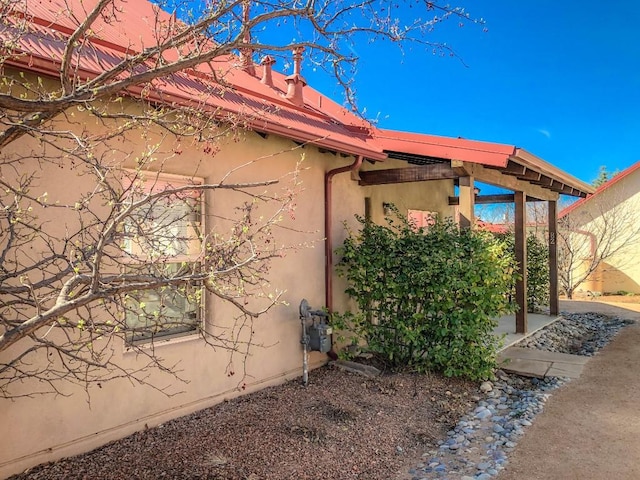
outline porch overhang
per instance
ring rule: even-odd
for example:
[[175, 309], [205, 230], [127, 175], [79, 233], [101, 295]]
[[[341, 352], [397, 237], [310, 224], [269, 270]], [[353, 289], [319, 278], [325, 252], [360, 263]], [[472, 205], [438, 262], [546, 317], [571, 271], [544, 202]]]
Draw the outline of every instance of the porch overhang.
[[[516, 333], [525, 335], [528, 330], [527, 315], [526, 216], [526, 201], [548, 201], [549, 261], [550, 283], [550, 315], [557, 315], [559, 309], [556, 235], [557, 229], [557, 201], [561, 195], [583, 198], [594, 191], [593, 187], [521, 148], [509, 145], [380, 129], [373, 132], [373, 136], [389, 158], [406, 161], [407, 167], [382, 170], [360, 171], [360, 185], [372, 185], [450, 179], [459, 186], [459, 196], [450, 198], [450, 205], [457, 205], [460, 227], [471, 227], [474, 223], [474, 209], [476, 203], [513, 203], [515, 207], [515, 253], [521, 279], [516, 282], [516, 301], [519, 307], [516, 317]], [[512, 195], [479, 196], [473, 185], [477, 181], [513, 191]]]
[[403, 160], [411, 165], [412, 171], [403, 172], [402, 169], [383, 170], [373, 175], [365, 175], [364, 184], [372, 185], [378, 182], [378, 177], [384, 176], [387, 183], [399, 183], [407, 181], [420, 181], [473, 176], [478, 181], [514, 191], [524, 191], [528, 196], [541, 200], [554, 200], [561, 194], [577, 197], [585, 197], [594, 191], [593, 187], [523, 149], [510, 145], [397, 131], [379, 129], [372, 133], [377, 142], [383, 149], [389, 158]]

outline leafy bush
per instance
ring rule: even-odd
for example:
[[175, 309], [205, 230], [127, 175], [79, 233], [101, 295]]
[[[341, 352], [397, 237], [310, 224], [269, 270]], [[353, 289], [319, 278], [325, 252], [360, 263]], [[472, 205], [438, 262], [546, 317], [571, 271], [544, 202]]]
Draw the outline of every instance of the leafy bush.
[[365, 341], [368, 349], [393, 369], [408, 367], [421, 371], [428, 369], [442, 372], [448, 376], [465, 376], [476, 380], [492, 376], [499, 339], [492, 334], [499, 316], [515, 310], [508, 297], [515, 280], [515, 261], [506, 244], [488, 233], [466, 229], [459, 230], [452, 221], [439, 219], [427, 229], [416, 229], [396, 212], [394, 218], [387, 218], [387, 226], [377, 225], [360, 218], [361, 227], [358, 232], [350, 232], [339, 252], [342, 256], [337, 272], [348, 281], [347, 294], [357, 302], [359, 312], [347, 312], [333, 317], [336, 326], [349, 329], [355, 342]]
[[[532, 313], [536, 311], [540, 306], [549, 304], [549, 251], [547, 243], [532, 232], [527, 235], [527, 293], [528, 311]], [[515, 237], [513, 232], [499, 235], [500, 239], [508, 244], [511, 251], [515, 251]]]

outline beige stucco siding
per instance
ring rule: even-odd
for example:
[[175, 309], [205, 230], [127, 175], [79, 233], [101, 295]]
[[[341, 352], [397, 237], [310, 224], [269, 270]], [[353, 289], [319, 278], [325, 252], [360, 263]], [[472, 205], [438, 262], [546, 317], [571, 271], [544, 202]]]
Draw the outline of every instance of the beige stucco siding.
[[[617, 250], [615, 254], [600, 264], [596, 271], [577, 290], [605, 293], [625, 292], [640, 293], [640, 170], [636, 169], [596, 195], [568, 214], [569, 220], [573, 234], [574, 247], [582, 256], [586, 257], [591, 254], [590, 250], [601, 243], [600, 239], [611, 242], [611, 248]], [[584, 264], [579, 264], [573, 275], [580, 276], [584, 271]]]
[[[243, 330], [243, 339], [252, 331], [253, 346], [248, 356], [236, 355], [231, 359], [227, 350], [209, 348], [196, 334], [156, 342], [155, 353], [168, 365], [175, 365], [183, 382], [156, 369], [149, 370], [149, 382], [169, 394], [125, 380], [113, 380], [91, 388], [88, 395], [79, 386], [61, 385], [64, 396], [38, 396], [11, 401], [0, 399], [0, 423], [5, 433], [0, 439], [0, 478], [42, 462], [80, 453], [136, 431], [217, 403], [223, 400], [301, 375], [302, 359], [298, 305], [304, 297], [316, 308], [324, 305], [324, 175], [328, 170], [353, 163], [354, 158], [321, 152], [313, 146], [301, 148], [289, 140], [271, 135], [265, 138], [250, 131], [220, 139], [220, 151], [213, 155], [204, 152], [201, 144], [161, 137], [156, 131], [150, 137], [156, 146], [157, 163], [165, 173], [200, 177], [209, 183], [215, 183], [232, 168], [253, 161], [230, 176], [227, 181], [253, 181], [280, 178], [282, 182], [265, 190], [287, 188], [288, 176], [299, 165], [300, 190], [294, 210], [285, 213], [281, 228], [275, 231], [277, 242], [289, 246], [284, 257], [273, 262], [267, 289], [284, 291], [282, 298], [286, 303], [274, 309]], [[371, 197], [374, 217], [380, 221], [383, 202], [394, 202], [401, 210], [418, 209], [450, 213], [446, 198], [453, 193], [452, 182], [435, 182], [360, 188], [347, 173], [336, 176], [333, 181], [332, 240], [334, 247], [339, 246], [345, 237], [344, 222], [356, 227], [354, 214], [364, 215], [364, 197]], [[34, 196], [47, 192], [50, 204], [67, 204], [77, 201], [78, 194], [94, 187], [68, 161], [57, 164], [45, 162], [35, 167], [41, 173], [31, 192]], [[205, 221], [207, 231], [225, 227], [222, 218], [232, 216], [241, 196], [233, 192], [217, 190], [206, 194]], [[132, 131], [124, 142], [102, 152], [115, 165], [133, 167], [142, 142]], [[232, 310], [209, 294], [205, 300], [204, 323], [214, 327], [232, 327], [235, 321]], [[115, 360], [125, 368], [143, 367], [149, 359], [128, 349], [122, 340], [111, 345]], [[76, 221], [57, 208], [46, 208], [38, 213], [58, 235]], [[25, 170], [34, 168], [41, 146], [25, 138], [10, 147], [25, 157], [21, 164]], [[334, 294], [337, 309], [345, 308], [344, 287], [336, 278]], [[77, 123], [97, 132], [103, 127], [77, 111]], [[29, 343], [23, 340], [0, 356], [9, 359]], [[312, 368], [326, 363], [325, 354], [313, 353], [310, 360]], [[25, 383], [17, 388], [24, 394], [36, 385]], [[271, 213], [272, 206], [264, 205], [258, 210], [265, 215]], [[399, 162], [389, 162], [386, 167], [403, 165]], [[34, 252], [45, 245], [36, 242]]]

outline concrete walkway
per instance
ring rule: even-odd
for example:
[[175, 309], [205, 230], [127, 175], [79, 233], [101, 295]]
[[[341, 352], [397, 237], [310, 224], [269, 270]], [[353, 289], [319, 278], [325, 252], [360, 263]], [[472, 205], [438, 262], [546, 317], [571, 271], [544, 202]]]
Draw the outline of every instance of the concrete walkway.
[[528, 316], [528, 330], [526, 334], [516, 333], [516, 320], [514, 314], [504, 316], [498, 319], [498, 324], [494, 331], [494, 335], [505, 338], [502, 349], [505, 349], [519, 342], [550, 324], [560, 319], [562, 317], [530, 313]]
[[[543, 480], [602, 479], [633, 480], [640, 479], [640, 322], [624, 329], [609, 345], [588, 361], [581, 376], [552, 394], [543, 413], [539, 415], [528, 429], [512, 455], [505, 471], [498, 475], [497, 480]], [[639, 320], [640, 304], [605, 304], [593, 301], [581, 302], [562, 302], [561, 311], [598, 312]]]

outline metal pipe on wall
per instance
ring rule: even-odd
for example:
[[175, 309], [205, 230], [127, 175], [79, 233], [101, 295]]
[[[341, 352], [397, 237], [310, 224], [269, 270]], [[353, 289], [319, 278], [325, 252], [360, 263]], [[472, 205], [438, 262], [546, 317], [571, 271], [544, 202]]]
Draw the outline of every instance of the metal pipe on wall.
[[325, 173], [325, 181], [324, 185], [325, 189], [324, 195], [325, 199], [324, 219], [325, 239], [325, 305], [329, 313], [333, 312], [333, 292], [332, 287], [333, 265], [332, 223], [331, 221], [332, 203], [332, 180], [335, 175], [342, 173], [351, 172], [356, 175], [362, 164], [363, 160], [363, 156], [357, 156], [355, 162], [349, 165], [333, 169]]

